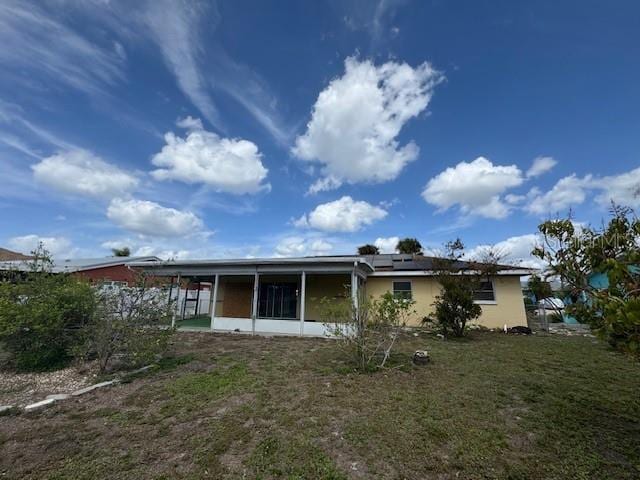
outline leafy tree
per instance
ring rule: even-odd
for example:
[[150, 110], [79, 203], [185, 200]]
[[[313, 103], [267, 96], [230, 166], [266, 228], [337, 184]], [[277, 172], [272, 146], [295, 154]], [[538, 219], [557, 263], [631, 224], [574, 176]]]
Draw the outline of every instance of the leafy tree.
[[397, 251], [402, 254], [408, 254], [423, 255], [423, 248], [419, 241], [415, 238], [402, 238], [398, 243], [396, 247]]
[[113, 256], [118, 257], [129, 257], [130, 255], [130, 251], [129, 247], [124, 247], [122, 248], [113, 248], [112, 250]]
[[529, 279], [527, 284], [528, 288], [535, 297], [536, 300], [539, 301], [552, 296], [553, 292], [550, 283], [544, 280], [538, 275], [532, 275]]
[[91, 319], [95, 310], [95, 300], [92, 288], [83, 280], [67, 274], [55, 274], [51, 273], [53, 263], [47, 250], [40, 244], [32, 253], [33, 257], [28, 264], [29, 271], [11, 276], [13, 280], [0, 283], [0, 340], [10, 354], [9, 363], [18, 370], [48, 370], [62, 366], [71, 359], [73, 349], [80, 341], [80, 331]]
[[379, 248], [377, 246], [370, 244], [366, 244], [359, 247], [358, 248], [358, 254], [361, 255], [376, 255], [380, 254]]
[[413, 306], [415, 302], [410, 299], [397, 299], [391, 292], [387, 292], [378, 299], [368, 298], [360, 298], [355, 302], [350, 295], [346, 295], [344, 301], [338, 301], [334, 298], [321, 298], [321, 316], [330, 334], [337, 338], [341, 346], [353, 360], [359, 371], [364, 372], [383, 368], [388, 360], [397, 339], [408, 318], [413, 312]]
[[445, 244], [445, 254], [434, 261], [435, 277], [441, 286], [441, 290], [433, 304], [435, 311], [435, 318], [444, 336], [451, 334], [457, 337], [461, 337], [465, 335], [468, 323], [478, 319], [482, 312], [481, 308], [474, 300], [474, 293], [479, 287], [481, 282], [497, 272], [497, 268], [501, 255], [495, 249], [487, 249], [479, 261], [461, 262], [465, 247], [460, 238]]
[[[533, 250], [533, 255], [546, 261], [549, 266], [549, 274], [560, 278], [575, 302], [566, 307], [566, 311], [577, 318], [580, 322], [589, 324], [595, 333], [619, 350], [640, 356], [640, 221], [631, 209], [615, 205], [611, 206], [611, 217], [609, 223], [598, 229], [587, 227], [577, 228], [570, 218], [549, 220], [538, 226], [543, 238], [543, 244]], [[604, 276], [606, 283], [597, 285], [593, 282], [594, 275]]]

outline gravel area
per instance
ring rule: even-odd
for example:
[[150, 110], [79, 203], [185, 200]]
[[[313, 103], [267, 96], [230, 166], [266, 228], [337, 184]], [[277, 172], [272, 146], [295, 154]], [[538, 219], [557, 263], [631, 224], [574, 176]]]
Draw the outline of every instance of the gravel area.
[[69, 393], [89, 385], [95, 382], [95, 369], [84, 366], [81, 372], [74, 366], [55, 371], [42, 373], [16, 373], [4, 371], [0, 371], [0, 405], [16, 405], [21, 406], [44, 399], [47, 395], [65, 393]]

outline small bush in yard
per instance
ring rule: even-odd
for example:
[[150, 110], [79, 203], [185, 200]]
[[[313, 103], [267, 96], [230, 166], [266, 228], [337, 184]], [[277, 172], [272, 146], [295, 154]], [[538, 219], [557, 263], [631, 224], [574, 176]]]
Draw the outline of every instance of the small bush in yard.
[[51, 274], [52, 263], [48, 253], [41, 245], [32, 253], [35, 257], [30, 263], [28, 272], [13, 272], [12, 281], [0, 281], [0, 340], [9, 354], [8, 363], [18, 370], [48, 370], [63, 366], [71, 359], [72, 351], [80, 340], [80, 332], [92, 319], [96, 306], [93, 290], [86, 282], [65, 274]]
[[435, 311], [435, 319], [445, 337], [451, 334], [456, 337], [464, 337], [468, 323], [479, 318], [482, 312], [481, 308], [475, 301], [474, 292], [479, 288], [482, 281], [490, 278], [490, 275], [496, 272], [500, 255], [492, 249], [486, 250], [480, 261], [460, 262], [464, 251], [464, 245], [460, 239], [445, 244], [446, 255], [434, 262], [435, 277], [440, 285], [441, 290], [433, 304]]
[[149, 287], [149, 279], [141, 274], [135, 287], [101, 288], [96, 292], [97, 300], [96, 314], [85, 332], [85, 342], [79, 354], [84, 357], [97, 357], [100, 373], [109, 370], [117, 360], [120, 366], [127, 367], [139, 366], [156, 360], [159, 355], [165, 351], [174, 329], [165, 327], [172, 313], [172, 304], [166, 290], [158, 287]]
[[322, 318], [331, 334], [339, 340], [342, 347], [354, 360], [360, 371], [368, 371], [383, 368], [391, 353], [401, 331], [406, 325], [409, 315], [413, 312], [412, 308], [415, 302], [410, 299], [394, 297], [392, 293], [388, 292], [378, 299], [366, 298], [361, 298], [355, 301], [348, 294], [343, 301], [337, 301], [333, 298], [325, 298], [321, 299]]

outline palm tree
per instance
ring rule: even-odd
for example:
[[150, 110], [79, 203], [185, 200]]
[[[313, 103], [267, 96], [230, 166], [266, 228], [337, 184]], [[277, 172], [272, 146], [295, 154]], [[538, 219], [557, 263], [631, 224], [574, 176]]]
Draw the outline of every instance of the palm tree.
[[124, 247], [122, 248], [113, 248], [112, 250], [113, 256], [118, 257], [129, 257], [130, 255], [130, 251], [129, 247]]
[[366, 244], [361, 246], [357, 249], [359, 255], [376, 255], [380, 254], [379, 248], [377, 246], [370, 244]]
[[419, 241], [415, 238], [408, 237], [400, 240], [399, 241], [396, 247], [397, 251], [402, 254], [421, 255], [423, 254], [423, 248]]

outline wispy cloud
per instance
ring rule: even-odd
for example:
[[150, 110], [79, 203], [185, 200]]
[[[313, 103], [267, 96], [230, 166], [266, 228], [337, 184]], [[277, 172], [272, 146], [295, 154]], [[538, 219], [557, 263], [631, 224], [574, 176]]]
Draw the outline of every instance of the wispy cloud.
[[342, 15], [342, 20], [344, 24], [348, 29], [356, 31], [364, 31], [369, 34], [370, 42], [369, 48], [374, 52], [383, 44], [384, 40], [399, 33], [399, 29], [391, 23], [398, 7], [405, 3], [405, 0], [341, 0], [334, 3], [338, 12]]
[[211, 35], [220, 19], [215, 3], [205, 5], [198, 2], [188, 3], [164, 0], [148, 4], [142, 15], [143, 21], [148, 28], [152, 39], [159, 46], [166, 64], [176, 77], [179, 87], [210, 123], [220, 131], [225, 131], [221, 116], [209, 88], [225, 93], [245, 108], [250, 115], [281, 145], [288, 145], [293, 135], [293, 129], [285, 126], [276, 109], [277, 101], [262, 78], [250, 67], [230, 57], [220, 45], [209, 39], [205, 41], [202, 27], [206, 20], [207, 34]]
[[218, 18], [217, 11], [199, 2], [190, 3], [168, 0], [149, 2], [142, 13], [142, 18], [150, 33], [153, 40], [159, 47], [165, 62], [176, 78], [180, 88], [184, 93], [210, 123], [220, 130], [224, 130], [217, 108], [207, 89], [207, 82], [200, 68], [201, 57], [203, 53], [203, 46], [200, 41], [202, 19], [207, 16], [207, 28], [214, 28]]
[[256, 72], [247, 66], [233, 59], [221, 48], [216, 48], [214, 55], [216, 59], [213, 76], [211, 75], [213, 87], [222, 91], [231, 97], [246, 109], [262, 127], [266, 129], [280, 146], [288, 146], [295, 133], [295, 127], [285, 124], [277, 109], [278, 101], [274, 94], [270, 92], [268, 85]]
[[67, 26], [57, 19], [53, 11], [47, 11], [39, 3], [7, 0], [0, 3], [0, 64], [6, 68], [23, 69], [26, 78], [36, 71], [52, 82], [74, 88], [92, 95], [105, 93], [106, 88], [124, 80], [124, 75], [122, 67], [124, 61], [111, 44], [103, 46], [98, 45]]
[[[18, 105], [0, 99], [0, 124], [10, 125], [14, 130], [18, 130], [23, 133], [22, 138], [27, 138], [53, 146], [59, 149], [70, 150], [80, 149], [77, 145], [67, 142], [54, 133], [38, 125], [33, 123], [25, 117], [22, 108]], [[10, 146], [31, 156], [39, 156], [32, 145], [14, 136], [6, 134], [0, 140]]]

